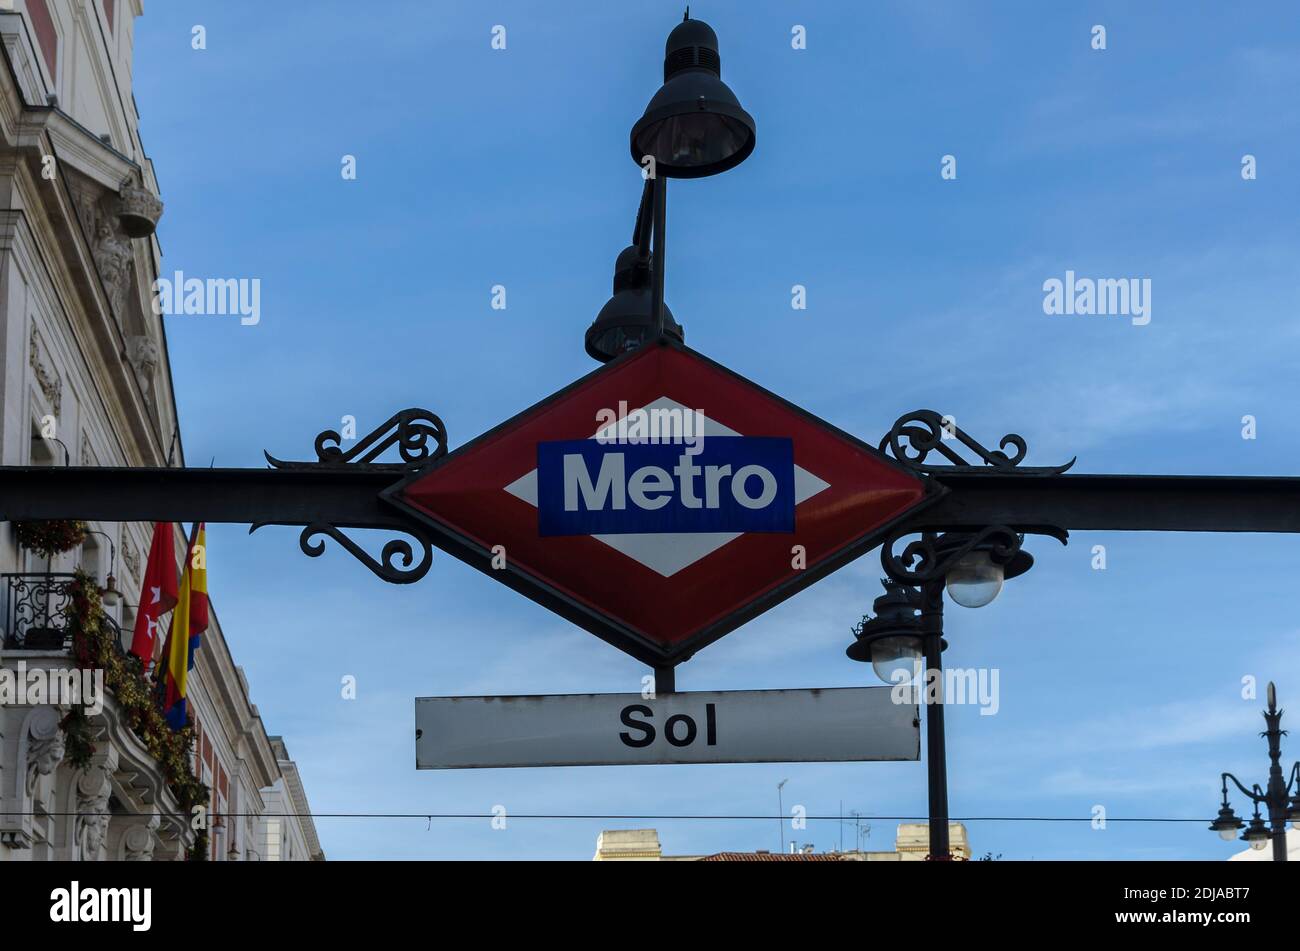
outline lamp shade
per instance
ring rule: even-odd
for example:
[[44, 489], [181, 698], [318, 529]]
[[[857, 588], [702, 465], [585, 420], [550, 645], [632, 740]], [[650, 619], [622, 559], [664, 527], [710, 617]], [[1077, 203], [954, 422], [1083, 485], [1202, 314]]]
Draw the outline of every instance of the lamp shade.
[[[639, 256], [636, 246], [630, 246], [619, 254], [616, 264], [612, 296], [602, 308], [585, 335], [585, 346], [588, 354], [598, 361], [607, 362], [654, 339], [656, 331], [650, 286], [650, 265]], [[666, 304], [664, 308], [664, 334], [684, 343], [684, 330], [675, 320]]]
[[720, 77], [720, 58], [716, 33], [703, 21], [686, 19], [669, 34], [665, 49], [664, 82], [630, 132], [632, 158], [640, 165], [646, 155], [654, 158], [656, 175], [674, 178], [697, 178], [717, 174], [740, 164], [753, 150], [755, 143], [755, 123]]

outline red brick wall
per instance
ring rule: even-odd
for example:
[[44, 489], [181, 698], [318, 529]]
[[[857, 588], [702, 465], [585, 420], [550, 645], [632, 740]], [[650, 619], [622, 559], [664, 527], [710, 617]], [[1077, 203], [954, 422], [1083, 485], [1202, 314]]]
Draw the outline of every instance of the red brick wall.
[[58, 38], [56, 29], [45, 0], [27, 0], [28, 14], [49, 71], [52, 77], [57, 77]]

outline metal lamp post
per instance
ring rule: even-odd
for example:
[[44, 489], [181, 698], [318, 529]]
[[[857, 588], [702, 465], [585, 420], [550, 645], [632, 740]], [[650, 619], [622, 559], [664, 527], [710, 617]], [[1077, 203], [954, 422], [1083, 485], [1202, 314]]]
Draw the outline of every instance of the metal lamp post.
[[947, 644], [943, 637], [943, 603], [945, 590], [956, 603], [970, 608], [986, 606], [999, 594], [1004, 580], [1025, 573], [1033, 564], [1032, 556], [1020, 548], [1022, 536], [1007, 532], [990, 531], [973, 535], [958, 533], [924, 533], [921, 540], [910, 545], [900, 560], [887, 546], [882, 552], [882, 562], [889, 578], [882, 580], [886, 592], [874, 602], [875, 618], [865, 619], [854, 631], [856, 640], [845, 652], [853, 660], [872, 663], [879, 678], [889, 684], [914, 683], [922, 674], [926, 711], [929, 859], [950, 860], [942, 656]]
[[[1300, 762], [1294, 763], [1288, 778], [1284, 782], [1281, 764], [1280, 738], [1286, 733], [1279, 728], [1283, 712], [1277, 709], [1275, 685], [1270, 681], [1267, 690], [1268, 708], [1263, 713], [1267, 728], [1261, 735], [1267, 739], [1270, 762], [1269, 776], [1266, 790], [1255, 784], [1249, 790], [1231, 773], [1221, 773], [1222, 804], [1217, 817], [1208, 827], [1227, 841], [1233, 840], [1245, 823], [1235, 815], [1228, 799], [1228, 779], [1250, 800], [1254, 810], [1253, 818], [1241, 838], [1256, 850], [1262, 850], [1272, 841], [1274, 862], [1287, 862], [1286, 822], [1300, 823]], [[1268, 818], [1267, 824], [1260, 812], [1261, 805], [1267, 808]]]
[[646, 180], [631, 246], [618, 255], [613, 294], [585, 335], [586, 352], [602, 363], [666, 335], [681, 341], [684, 333], [664, 306], [666, 192], [667, 178], [699, 178], [719, 174], [744, 162], [755, 146], [755, 122], [722, 79], [717, 35], [705, 22], [687, 17], [669, 34], [665, 49], [664, 82], [630, 132], [631, 157], [642, 169]]
[[87, 530], [86, 534], [100, 535], [108, 541], [110, 548], [110, 566], [107, 574], [105, 587], [99, 590], [104, 605], [113, 606], [120, 602], [121, 596], [116, 587], [115, 573], [116, 547], [112, 539], [107, 533], [96, 530]]

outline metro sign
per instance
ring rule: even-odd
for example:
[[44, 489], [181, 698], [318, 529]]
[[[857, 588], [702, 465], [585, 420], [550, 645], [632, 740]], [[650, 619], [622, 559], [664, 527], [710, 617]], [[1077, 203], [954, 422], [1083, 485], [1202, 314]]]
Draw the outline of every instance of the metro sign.
[[383, 499], [430, 527], [440, 547], [652, 666], [674, 664], [874, 547], [893, 525], [936, 497], [937, 488], [848, 434], [804, 412], [688, 348], [672, 343], [643, 347], [610, 363], [384, 491]]

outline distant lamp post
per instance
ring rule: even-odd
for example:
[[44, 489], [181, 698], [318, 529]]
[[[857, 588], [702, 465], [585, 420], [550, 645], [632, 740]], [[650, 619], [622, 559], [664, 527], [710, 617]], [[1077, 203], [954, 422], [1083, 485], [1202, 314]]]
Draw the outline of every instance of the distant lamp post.
[[777, 784], [778, 798], [778, 812], [780, 835], [780, 852], [784, 853], [785, 848], [784, 839], [784, 832], [785, 816], [783, 802], [783, 788], [788, 782], [788, 778], [782, 780]]
[[668, 338], [684, 343], [684, 332], [664, 306], [664, 271], [666, 235], [666, 191], [668, 178], [701, 178], [725, 172], [744, 161], [755, 148], [755, 122], [721, 79], [717, 34], [704, 22], [689, 19], [689, 9], [685, 20], [671, 31], [665, 49], [664, 82], [630, 132], [630, 149], [633, 160], [642, 168], [645, 184], [631, 245], [620, 254], [615, 268], [614, 293], [585, 335], [587, 353], [602, 363], [656, 340]]
[[[1280, 738], [1286, 733], [1279, 728], [1283, 712], [1277, 709], [1275, 685], [1270, 681], [1267, 688], [1267, 708], [1263, 713], [1267, 729], [1260, 735], [1267, 739], [1270, 762], [1268, 785], [1264, 790], [1256, 783], [1249, 790], [1231, 773], [1221, 773], [1222, 804], [1217, 817], [1208, 827], [1227, 841], [1233, 840], [1245, 823], [1235, 815], [1228, 800], [1228, 783], [1229, 779], [1251, 802], [1255, 814], [1241, 838], [1257, 851], [1265, 849], [1271, 840], [1273, 848], [1273, 861], [1287, 862], [1286, 823], [1300, 823], [1300, 762], [1293, 763], [1289, 777], [1284, 782], [1281, 764]], [[1261, 816], [1260, 806], [1267, 807], [1268, 821]]]

